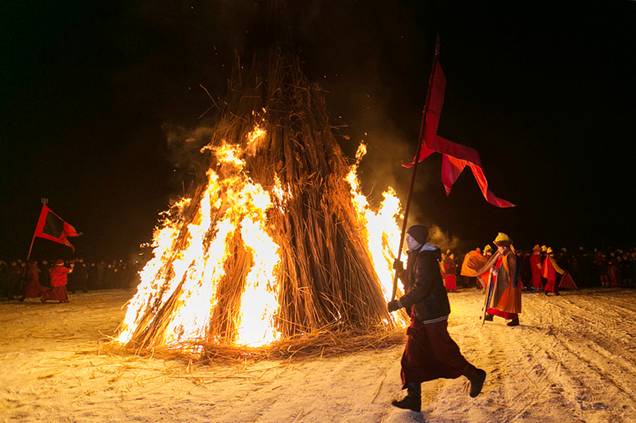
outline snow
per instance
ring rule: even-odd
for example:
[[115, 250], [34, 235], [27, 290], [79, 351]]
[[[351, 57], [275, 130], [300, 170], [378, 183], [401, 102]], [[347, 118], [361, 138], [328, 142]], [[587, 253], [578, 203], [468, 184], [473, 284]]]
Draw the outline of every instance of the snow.
[[91, 421], [281, 422], [636, 422], [636, 347], [634, 325], [636, 314], [636, 291], [604, 289], [561, 293], [560, 297], [524, 293], [520, 327], [509, 328], [499, 318], [482, 326], [477, 318], [483, 299], [475, 289], [450, 294], [452, 310], [448, 329], [468, 360], [489, 372], [483, 392], [475, 400], [468, 396], [466, 379], [440, 380], [423, 384], [423, 410], [421, 414], [392, 408], [389, 401], [402, 395], [399, 378], [401, 347], [328, 358], [234, 364], [194, 365], [183, 361], [108, 354], [102, 344], [106, 335], [112, 335], [124, 313], [122, 306], [132, 293], [115, 290], [73, 295], [69, 304], [0, 303], [0, 421], [41, 422]]

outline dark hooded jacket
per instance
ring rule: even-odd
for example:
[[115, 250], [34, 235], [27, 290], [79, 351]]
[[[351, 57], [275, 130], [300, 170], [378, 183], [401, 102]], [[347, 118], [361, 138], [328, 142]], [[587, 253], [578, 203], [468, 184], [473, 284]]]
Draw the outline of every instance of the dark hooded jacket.
[[406, 271], [402, 272], [401, 278], [404, 284], [406, 294], [399, 299], [400, 303], [419, 321], [425, 322], [450, 315], [450, 306], [446, 291], [441, 278], [439, 263], [441, 256], [439, 248], [431, 250], [409, 252]]

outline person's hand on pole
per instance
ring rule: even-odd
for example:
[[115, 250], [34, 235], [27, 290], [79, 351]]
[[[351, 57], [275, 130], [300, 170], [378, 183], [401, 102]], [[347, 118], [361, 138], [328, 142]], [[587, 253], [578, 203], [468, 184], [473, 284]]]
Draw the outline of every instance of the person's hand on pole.
[[398, 310], [403, 307], [403, 306], [399, 300], [395, 299], [396, 300], [389, 301], [387, 304], [387, 308], [389, 312], [393, 312]]

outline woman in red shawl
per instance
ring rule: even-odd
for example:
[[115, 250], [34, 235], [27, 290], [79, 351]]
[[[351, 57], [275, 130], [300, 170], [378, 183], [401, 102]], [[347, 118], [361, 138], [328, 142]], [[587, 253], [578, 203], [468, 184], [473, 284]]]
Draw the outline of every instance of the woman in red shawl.
[[50, 300], [57, 301], [61, 303], [69, 302], [67, 290], [68, 274], [73, 271], [73, 265], [69, 268], [65, 267], [63, 259], [58, 259], [55, 264], [50, 270], [50, 280], [51, 288], [44, 293], [41, 300], [43, 302]]
[[27, 268], [26, 275], [26, 283], [24, 287], [23, 294], [23, 299], [30, 298], [38, 298], [44, 293], [45, 289], [40, 283], [39, 277], [40, 275], [40, 270], [36, 261], [29, 261]]

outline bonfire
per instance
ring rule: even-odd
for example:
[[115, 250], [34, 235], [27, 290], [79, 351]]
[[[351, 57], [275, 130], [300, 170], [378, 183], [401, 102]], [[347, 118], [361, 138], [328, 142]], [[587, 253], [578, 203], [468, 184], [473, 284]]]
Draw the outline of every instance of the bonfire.
[[361, 143], [355, 161], [346, 159], [329, 124], [323, 91], [305, 77], [297, 60], [275, 53], [262, 65], [256, 65], [232, 79], [224, 108], [216, 119], [209, 144], [200, 151], [211, 157], [205, 180], [189, 195], [175, 202], [163, 216], [153, 238], [153, 255], [140, 273], [140, 282], [126, 312], [115, 339], [127, 349], [137, 351], [170, 351], [208, 356], [229, 350], [299, 350], [291, 345], [340, 345], [362, 339], [365, 346], [404, 325], [406, 315], [388, 313], [386, 306], [392, 290], [392, 264], [399, 245], [401, 208], [396, 194], [389, 186], [377, 208], [373, 208], [361, 190], [356, 170], [366, 151]]

